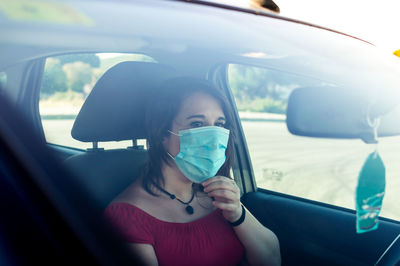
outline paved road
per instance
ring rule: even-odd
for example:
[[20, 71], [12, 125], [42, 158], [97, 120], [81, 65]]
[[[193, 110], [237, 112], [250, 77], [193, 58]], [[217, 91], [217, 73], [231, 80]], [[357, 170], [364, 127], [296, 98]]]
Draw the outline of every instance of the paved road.
[[[375, 149], [376, 145], [367, 145], [360, 140], [345, 140], [308, 138], [291, 135], [287, 130], [285, 123], [271, 122], [250, 122], [242, 121], [258, 186], [293, 195], [354, 209], [355, 190], [359, 172], [368, 154]], [[400, 220], [400, 141], [400, 137], [381, 138], [378, 148], [386, 167], [386, 193], [383, 206], [382, 215]]]
[[[244, 121], [242, 123], [245, 133], [258, 186], [280, 192], [354, 209], [354, 195], [358, 174], [366, 157], [376, 147], [373, 145], [366, 145], [360, 140], [340, 140], [309, 138], [294, 136], [287, 131], [285, 123], [281, 122], [266, 122]], [[400, 220], [400, 136], [381, 139], [379, 146], [379, 151], [386, 166], [386, 193], [383, 206], [382, 216]], [[72, 127], [73, 120], [44, 120], [44, 125], [49, 142], [60, 143], [70, 146], [88, 148], [91, 144], [83, 144], [72, 139], [69, 133]], [[130, 142], [120, 142], [99, 145], [107, 148], [126, 147]]]

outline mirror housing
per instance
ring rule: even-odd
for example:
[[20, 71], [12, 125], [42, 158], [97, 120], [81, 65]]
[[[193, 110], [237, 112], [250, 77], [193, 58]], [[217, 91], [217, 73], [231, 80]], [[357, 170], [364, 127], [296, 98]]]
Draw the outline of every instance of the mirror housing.
[[368, 143], [376, 143], [377, 139], [375, 135], [374, 128], [372, 124], [379, 121], [377, 131], [378, 138], [380, 137], [400, 135], [400, 109], [398, 106], [399, 99], [393, 95], [390, 97], [385, 97], [385, 93], [381, 92], [378, 100], [371, 101], [371, 94], [365, 91], [353, 90], [347, 90], [343, 88], [330, 86], [323, 87], [297, 88], [291, 94], [288, 101], [286, 122], [289, 132], [295, 135], [312, 137], [327, 138], [339, 138], [350, 139], [359, 138]]

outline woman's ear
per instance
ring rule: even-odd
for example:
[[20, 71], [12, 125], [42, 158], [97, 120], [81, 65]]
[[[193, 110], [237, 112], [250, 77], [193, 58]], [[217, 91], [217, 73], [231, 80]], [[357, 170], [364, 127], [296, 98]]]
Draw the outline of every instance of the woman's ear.
[[167, 131], [164, 131], [162, 135], [162, 143], [164, 147], [165, 149], [168, 144], [170, 137], [171, 134]]
[[180, 140], [178, 136], [176, 136], [167, 130], [165, 135], [164, 133], [161, 142], [165, 150], [166, 151], [170, 153], [170, 155], [175, 156], [179, 153], [180, 149]]

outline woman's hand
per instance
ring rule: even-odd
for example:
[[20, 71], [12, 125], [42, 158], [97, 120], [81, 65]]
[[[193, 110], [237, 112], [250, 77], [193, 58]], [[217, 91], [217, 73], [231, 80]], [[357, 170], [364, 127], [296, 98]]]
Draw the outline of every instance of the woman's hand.
[[[267, 228], [260, 224], [257, 220], [251, 213], [246, 211], [245, 221], [238, 226], [232, 227], [245, 249], [246, 261], [251, 265], [281, 265], [280, 253], [279, 242], [275, 234]], [[240, 191], [234, 180], [223, 176], [217, 176], [212, 178], [211, 178], [202, 183], [204, 190], [210, 197], [214, 197], [215, 201], [213, 201], [214, 206], [222, 210], [222, 213], [226, 220], [230, 222], [234, 222], [238, 220], [242, 213], [242, 209], [240, 201]]]
[[223, 176], [217, 176], [204, 181], [202, 184], [204, 188], [204, 192], [209, 196], [214, 198], [213, 205], [218, 208], [222, 210], [223, 217], [230, 222], [235, 222], [240, 218], [242, 211], [240, 200], [240, 190], [233, 179], [228, 178]]
[[[233, 229], [246, 250], [246, 261], [251, 265], [281, 265], [280, 253], [279, 242], [275, 234], [267, 228], [260, 224], [257, 220], [251, 213], [246, 211], [245, 221], [238, 226], [233, 227]], [[216, 176], [203, 182], [204, 192], [215, 199], [213, 202], [214, 206], [222, 210], [222, 213], [226, 220], [230, 222], [234, 222], [238, 220], [242, 213], [242, 209], [240, 201], [240, 191], [234, 180], [223, 176]]]

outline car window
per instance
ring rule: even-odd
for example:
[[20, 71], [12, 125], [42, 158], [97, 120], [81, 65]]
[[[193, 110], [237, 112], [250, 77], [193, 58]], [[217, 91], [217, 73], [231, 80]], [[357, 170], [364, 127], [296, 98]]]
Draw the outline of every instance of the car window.
[[0, 85], [1, 87], [5, 87], [7, 83], [7, 76], [5, 72], [0, 72]]
[[[101, 77], [106, 70], [119, 63], [125, 61], [133, 61], [156, 62], [153, 58], [145, 55], [139, 54], [101, 53], [79, 54], [63, 55], [47, 58], [41, 84], [40, 93], [39, 109], [46, 140], [49, 143], [65, 146], [84, 149], [92, 147], [92, 144], [78, 141], [73, 139], [71, 135], [71, 130], [75, 119], [86, 98], [90, 93], [97, 80]], [[116, 142], [99, 143], [99, 147], [108, 148], [123, 148], [132, 145], [131, 141], [120, 141]], [[140, 146], [145, 143], [139, 142]], [[2, 79], [0, 73], [0, 83]]]
[[[293, 89], [301, 87], [332, 85], [321, 80], [276, 70], [236, 64], [231, 64], [228, 68], [228, 81], [234, 96], [245, 135], [257, 184], [258, 187], [304, 198], [348, 208], [355, 209], [354, 195], [359, 172], [368, 154], [374, 150], [376, 145], [367, 145], [359, 139], [327, 139], [302, 137], [293, 135], [288, 131], [285, 121], [286, 117], [285, 113], [289, 95]], [[399, 187], [399, 178], [400, 168], [395, 155], [400, 147], [400, 136], [380, 138], [379, 151], [386, 165], [386, 187], [385, 204], [381, 214], [385, 217], [400, 220], [395, 202], [400, 202], [400, 196], [396, 194], [396, 190], [391, 188]]]
[[4, 89], [6, 88], [7, 84], [7, 76], [5, 72], [0, 72], [0, 95], [1, 97], [4, 93]]

